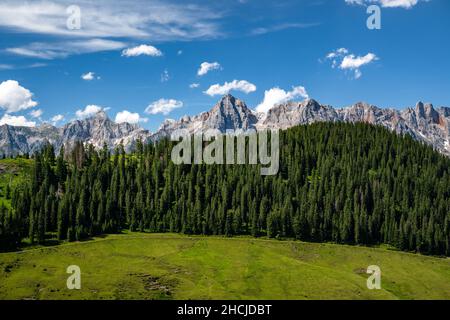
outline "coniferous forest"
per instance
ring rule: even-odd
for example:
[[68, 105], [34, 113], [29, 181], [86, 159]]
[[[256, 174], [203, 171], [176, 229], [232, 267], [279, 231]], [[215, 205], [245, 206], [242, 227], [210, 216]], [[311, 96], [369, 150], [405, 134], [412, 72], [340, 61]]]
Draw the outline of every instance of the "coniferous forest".
[[126, 154], [122, 146], [111, 152], [105, 147], [98, 151], [79, 142], [69, 153], [62, 149], [57, 152], [49, 145], [34, 155], [34, 168], [30, 181], [11, 190], [11, 208], [0, 207], [0, 246], [16, 247], [25, 237], [34, 243], [43, 243], [52, 236], [62, 240], [74, 241], [105, 233], [116, 233], [122, 230], [232, 236], [237, 235], [266, 236], [272, 238], [294, 238], [306, 241], [321, 242], [326, 241], [359, 245], [389, 244], [401, 250], [438, 255], [450, 255], [450, 159], [415, 141], [410, 136], [400, 137], [382, 128], [363, 124], [342, 124], [319, 123], [307, 126], [300, 126], [280, 132], [280, 169], [278, 175], [261, 177], [259, 165], [175, 165], [171, 160], [171, 149], [175, 143], [167, 140], [145, 145], [138, 142], [134, 152]]

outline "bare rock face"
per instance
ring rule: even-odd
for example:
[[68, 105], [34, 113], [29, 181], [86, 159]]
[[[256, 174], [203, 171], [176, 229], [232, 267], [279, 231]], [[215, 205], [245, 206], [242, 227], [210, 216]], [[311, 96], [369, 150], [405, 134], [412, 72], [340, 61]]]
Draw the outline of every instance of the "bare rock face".
[[61, 130], [50, 125], [45, 124], [35, 128], [27, 127], [18, 127], [7, 125], [0, 126], [0, 155], [3, 154], [8, 155], [31, 154], [40, 149], [44, 144], [49, 143], [56, 145], [59, 142]]
[[93, 116], [83, 120], [76, 120], [67, 124], [63, 128], [58, 128], [48, 124], [44, 124], [38, 127], [33, 128], [27, 127], [18, 127], [7, 125], [0, 126], [0, 154], [11, 155], [15, 155], [28, 153], [31, 154], [38, 150], [47, 143], [51, 143], [57, 152], [64, 145], [68, 151], [78, 140], [91, 145], [97, 148], [102, 148], [105, 143], [109, 149], [113, 149], [122, 142], [126, 150], [130, 150], [140, 138], [144, 143], [148, 138], [150, 133], [136, 125], [125, 123], [116, 124], [108, 118], [105, 112], [102, 111]]
[[162, 137], [170, 136], [170, 134], [176, 130], [187, 130], [191, 135], [201, 130], [214, 129], [218, 130], [222, 133], [226, 133], [227, 130], [232, 130], [241, 129], [245, 131], [250, 129], [254, 129], [258, 119], [257, 115], [246, 106], [246, 103], [228, 94], [223, 97], [210, 111], [202, 113], [193, 117], [185, 116], [178, 121], [172, 120], [168, 120], [164, 121], [157, 132], [152, 136], [152, 140], [157, 140]]
[[258, 119], [246, 105], [243, 101], [239, 100], [228, 94], [223, 97], [213, 108], [212, 110], [206, 113], [202, 119], [204, 127], [210, 129], [217, 129], [222, 132], [226, 132], [226, 130], [231, 130], [240, 129], [247, 130], [253, 128]]
[[362, 122], [385, 127], [398, 134], [409, 134], [415, 139], [430, 145], [443, 154], [450, 156], [450, 108], [442, 107], [436, 110], [432, 104], [417, 103], [415, 107], [402, 110], [380, 108], [376, 106], [361, 102], [345, 108], [334, 108], [330, 106], [322, 105], [311, 98], [301, 102], [289, 102], [277, 105], [272, 108], [266, 113], [257, 113], [248, 108], [244, 102], [230, 95], [225, 95], [210, 111], [194, 116], [185, 116], [178, 120], [165, 120], [154, 134], [134, 124], [124, 123], [118, 124], [109, 119], [106, 114], [102, 111], [87, 119], [73, 121], [60, 128], [45, 124], [35, 128], [17, 127], [6, 125], [0, 126], [0, 154], [14, 154], [33, 153], [48, 142], [54, 145], [57, 151], [63, 145], [69, 148], [77, 141], [81, 141], [91, 144], [97, 148], [102, 148], [105, 143], [110, 150], [122, 143], [127, 151], [132, 150], [138, 140], [144, 142], [155, 141], [168, 136], [177, 129], [184, 129], [191, 134], [208, 129], [216, 129], [225, 134], [227, 130], [272, 129], [285, 129], [298, 125], [310, 124], [316, 122]]
[[430, 104], [417, 103], [416, 108], [410, 108], [400, 111], [396, 109], [386, 109], [363, 103], [358, 103], [346, 108], [337, 109], [327, 106], [322, 106], [313, 100], [307, 100], [301, 103], [288, 103], [279, 105], [272, 108], [267, 114], [266, 118], [261, 121], [257, 124], [257, 128], [277, 128], [284, 129], [296, 125], [307, 124], [320, 121], [334, 122], [338, 121], [355, 123], [360, 122], [383, 126], [400, 135], [409, 134], [416, 140], [421, 141], [430, 145], [443, 154], [450, 156], [450, 108], [441, 107], [437, 110]]
[[430, 104], [417, 103], [416, 107], [403, 110], [380, 108], [376, 106], [361, 102], [345, 108], [336, 109], [330, 106], [320, 104], [311, 98], [301, 102], [289, 102], [277, 105], [272, 108], [265, 114], [253, 112], [242, 102], [227, 94], [212, 110], [194, 117], [185, 117], [178, 121], [173, 120], [165, 122], [154, 136], [156, 137], [167, 136], [176, 129], [187, 129], [191, 134], [200, 129], [213, 128], [224, 132], [228, 129], [240, 129], [244, 130], [253, 129], [286, 129], [298, 125], [310, 124], [316, 122], [349, 122], [354, 123], [361, 122], [382, 126], [400, 135], [409, 134], [415, 139], [431, 145], [437, 150], [444, 154], [450, 156], [450, 108], [441, 107], [438, 111]]
[[290, 102], [276, 106], [269, 110], [266, 116], [260, 119], [257, 125], [258, 129], [270, 128], [277, 129], [275, 128], [286, 129], [293, 126], [303, 124], [308, 124], [316, 122], [333, 122], [338, 120], [338, 116], [336, 111], [332, 107], [320, 105], [318, 102], [312, 99], [309, 99], [302, 102]]
[[121, 143], [123, 143], [126, 150], [130, 150], [133, 145], [140, 139], [145, 142], [148, 138], [149, 132], [141, 128], [137, 124], [121, 123], [116, 123], [109, 119], [104, 111], [100, 111], [95, 116], [82, 120], [76, 120], [65, 125], [62, 129], [61, 143], [69, 147], [75, 144], [75, 142], [80, 141], [90, 144], [97, 148], [102, 148], [105, 143], [110, 150], [114, 148]]

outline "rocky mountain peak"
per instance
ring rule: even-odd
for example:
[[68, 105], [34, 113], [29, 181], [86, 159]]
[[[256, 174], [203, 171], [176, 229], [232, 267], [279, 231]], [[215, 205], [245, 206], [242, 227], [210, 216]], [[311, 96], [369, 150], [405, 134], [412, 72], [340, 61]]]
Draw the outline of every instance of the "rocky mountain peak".
[[440, 113], [445, 117], [450, 117], [450, 108], [448, 107], [440, 107], [439, 109], [439, 113]]
[[231, 104], [233, 105], [237, 102], [235, 101], [240, 99], [237, 99], [232, 95], [228, 93], [228, 94], [223, 95], [221, 99], [218, 103], [218, 104], [222, 104], [224, 105]]
[[225, 94], [222, 98], [210, 111], [206, 113], [202, 119], [204, 123], [203, 126], [209, 129], [217, 129], [221, 131], [240, 129], [247, 130], [253, 127], [258, 120], [257, 118], [244, 102], [236, 98], [230, 94]]
[[104, 110], [99, 110], [101, 111], [96, 112], [91, 118], [102, 120], [109, 120], [109, 118], [107, 114]]
[[267, 113], [258, 115], [248, 108], [244, 102], [227, 93], [210, 110], [195, 116], [186, 116], [178, 120], [168, 120], [162, 123], [159, 129], [153, 134], [141, 128], [137, 124], [121, 123], [116, 123], [108, 118], [106, 112], [101, 111], [88, 118], [72, 121], [61, 128], [57, 128], [48, 124], [35, 128], [17, 127], [6, 125], [0, 126], [0, 154], [15, 154], [32, 153], [40, 148], [47, 141], [53, 144], [56, 151], [64, 144], [67, 151], [77, 140], [92, 144], [96, 147], [101, 148], [105, 142], [111, 150], [122, 141], [127, 151], [131, 150], [138, 139], [144, 141], [154, 141], [168, 136], [177, 129], [186, 129], [190, 134], [207, 129], [216, 129], [223, 133], [230, 129], [234, 130], [239, 129], [246, 130], [254, 128], [258, 130], [269, 128], [285, 129], [298, 125], [310, 124], [316, 122], [364, 122], [383, 126], [398, 134], [409, 134], [414, 138], [430, 145], [444, 154], [450, 156], [450, 108], [442, 107], [437, 110], [431, 104], [417, 103], [415, 109], [411, 108], [403, 110], [381, 108], [362, 102], [357, 103], [349, 107], [337, 109], [327, 105], [322, 105], [314, 99], [308, 99], [301, 102], [288, 102], [279, 104], [270, 109]]
[[359, 109], [371, 109], [373, 106], [365, 102], [361, 101], [356, 103], [350, 108]]
[[250, 112], [250, 110], [243, 101], [236, 98], [230, 94], [225, 94], [221, 99], [211, 110], [210, 113], [218, 112], [219, 111], [223, 113], [224, 114], [231, 114], [235, 112], [241, 112], [245, 113]]
[[415, 110], [417, 118], [424, 118], [425, 116], [425, 111], [423, 102], [419, 101], [416, 105]]
[[425, 117], [434, 123], [439, 123], [439, 113], [436, 111], [431, 103], [429, 103], [425, 105]]
[[321, 106], [317, 101], [311, 98], [307, 98], [303, 103], [304, 107], [309, 108], [314, 110], [318, 110]]

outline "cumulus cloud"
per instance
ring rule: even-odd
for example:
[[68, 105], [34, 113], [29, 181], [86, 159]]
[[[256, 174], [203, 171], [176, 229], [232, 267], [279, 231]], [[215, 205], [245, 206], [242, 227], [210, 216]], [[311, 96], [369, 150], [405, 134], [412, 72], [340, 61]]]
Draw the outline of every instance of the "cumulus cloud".
[[327, 56], [328, 59], [332, 59], [336, 57], [348, 54], [348, 49], [344, 48], [340, 48], [330, 53]]
[[64, 116], [60, 114], [53, 116], [50, 120], [55, 126], [56, 124], [57, 123], [64, 120]]
[[217, 62], [211, 62], [213, 63], [206, 62], [202, 62], [204, 63], [201, 63], [200, 67], [197, 72], [197, 75], [200, 76], [206, 75], [209, 71], [221, 69], [221, 65]]
[[342, 61], [339, 67], [342, 69], [350, 69], [355, 70], [353, 69], [358, 69], [362, 66], [368, 64], [377, 59], [376, 55], [372, 53], [369, 53], [364, 56], [356, 56], [352, 54], [345, 56]]
[[349, 70], [353, 72], [355, 79], [359, 79], [362, 75], [360, 68], [373, 62], [379, 59], [374, 53], [368, 53], [363, 56], [357, 56], [349, 52], [349, 50], [345, 48], [340, 48], [326, 55], [326, 59], [331, 60], [333, 68], [338, 68], [342, 70]]
[[43, 112], [43, 110], [39, 109], [35, 109], [37, 110], [32, 110], [29, 114], [34, 118], [40, 118], [42, 116]]
[[127, 122], [125, 123], [135, 124], [141, 122], [147, 122], [148, 119], [147, 118], [143, 118], [137, 113], [133, 113], [126, 110], [124, 110], [122, 111], [117, 113], [115, 118], [115, 122], [118, 123], [122, 123]]
[[256, 111], [261, 112], [266, 112], [276, 105], [282, 103], [298, 98], [309, 98], [305, 88], [302, 86], [298, 86], [294, 87], [293, 86], [291, 91], [286, 91], [277, 87], [275, 87], [265, 91], [264, 98], [262, 102], [257, 106]]
[[247, 94], [256, 91], [256, 86], [253, 84], [245, 80], [234, 80], [231, 82], [226, 82], [222, 85], [219, 84], [215, 84], [209, 87], [204, 93], [211, 96], [219, 95], [223, 95], [228, 93], [233, 90], [243, 92]]
[[198, 83], [193, 83], [189, 85], [189, 88], [193, 89], [196, 88], [197, 88], [201, 85]]
[[18, 81], [12, 80], [6, 80], [0, 84], [0, 108], [5, 110], [9, 113], [16, 112], [34, 107], [37, 105], [37, 102], [32, 100], [33, 94], [27, 89], [21, 86]]
[[162, 52], [158, 49], [153, 46], [149, 45], [139, 45], [139, 46], [128, 48], [122, 51], [122, 56], [130, 57], [134, 57], [142, 55], [152, 56], [156, 57], [158, 56], [162, 56]]
[[5, 125], [5, 124], [13, 126], [36, 127], [36, 122], [32, 121], [28, 121], [24, 116], [14, 116], [7, 114], [5, 114], [0, 120], [0, 125]]
[[386, 8], [404, 8], [409, 9], [413, 7], [418, 4], [419, 0], [345, 0], [346, 4], [365, 5], [376, 4]]
[[96, 105], [88, 105], [84, 108], [86, 109], [81, 110], [81, 109], [76, 111], [76, 116], [79, 118], [85, 118], [94, 115], [99, 112], [105, 109], [101, 107]]
[[81, 78], [84, 80], [89, 81], [91, 81], [95, 79], [100, 79], [100, 77], [98, 76], [96, 76], [95, 72], [87, 72], [89, 73], [82, 74]]
[[184, 102], [173, 99], [166, 99], [162, 98], [157, 101], [155, 101], [148, 106], [145, 110], [146, 113], [151, 114], [159, 114], [167, 115], [172, 111], [175, 109], [183, 107], [183, 103]]

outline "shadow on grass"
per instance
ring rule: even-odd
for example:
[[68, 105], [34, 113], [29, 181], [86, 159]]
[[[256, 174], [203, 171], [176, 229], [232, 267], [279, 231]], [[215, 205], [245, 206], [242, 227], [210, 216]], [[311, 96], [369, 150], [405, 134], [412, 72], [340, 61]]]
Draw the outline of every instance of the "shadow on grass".
[[[25, 239], [19, 243], [12, 244], [8, 246], [0, 246], [0, 253], [17, 252], [24, 251], [28, 249], [40, 248], [45, 247], [55, 247], [65, 243], [81, 243], [93, 241], [99, 238], [104, 239], [113, 234], [104, 234], [96, 235], [92, 237], [88, 237], [80, 240], [74, 241], [60, 240], [56, 238], [54, 234], [46, 234], [44, 242], [37, 242], [31, 243], [29, 239]], [[118, 232], [117, 234], [125, 234], [125, 232]]]

